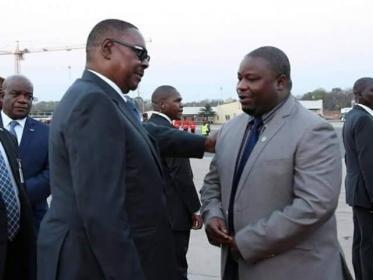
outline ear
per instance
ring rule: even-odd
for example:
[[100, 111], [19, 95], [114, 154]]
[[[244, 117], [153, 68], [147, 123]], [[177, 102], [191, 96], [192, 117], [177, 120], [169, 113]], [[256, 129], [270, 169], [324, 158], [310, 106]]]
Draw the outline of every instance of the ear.
[[288, 82], [289, 82], [287, 77], [283, 74], [282, 74], [278, 76], [276, 80], [276, 90], [278, 91], [282, 91], [286, 90], [288, 86]]
[[100, 54], [105, 58], [103, 59], [109, 60], [111, 59], [112, 53], [112, 48], [114, 44], [112, 40], [108, 39], [105, 39], [101, 44], [99, 50]]

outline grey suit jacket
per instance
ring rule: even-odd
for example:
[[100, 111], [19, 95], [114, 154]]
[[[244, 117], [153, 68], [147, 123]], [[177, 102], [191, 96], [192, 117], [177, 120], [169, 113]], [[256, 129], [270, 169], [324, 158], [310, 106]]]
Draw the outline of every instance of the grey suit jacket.
[[[238, 187], [234, 205], [235, 239], [242, 257], [239, 261], [239, 279], [271, 280], [300, 279], [304, 280], [343, 279], [343, 271], [340, 247], [337, 240], [335, 213], [341, 184], [341, 157], [336, 133], [329, 124], [300, 105], [292, 95], [264, 127], [258, 142], [244, 168]], [[225, 124], [219, 132], [215, 155], [201, 191], [202, 207], [201, 212], [206, 222], [213, 217], [227, 218], [227, 212], [236, 159], [247, 124], [251, 119], [248, 115], [242, 114]], [[222, 248], [222, 272], [226, 261], [227, 248]]]

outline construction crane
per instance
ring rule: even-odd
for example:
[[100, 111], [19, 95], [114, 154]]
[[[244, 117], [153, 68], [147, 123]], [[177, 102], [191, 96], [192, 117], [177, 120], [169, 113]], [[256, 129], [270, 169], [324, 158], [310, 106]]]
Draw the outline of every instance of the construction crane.
[[21, 71], [20, 66], [20, 61], [25, 59], [24, 58], [24, 54], [35, 53], [41, 53], [55, 51], [68, 51], [80, 49], [82, 49], [86, 46], [82, 45], [67, 46], [59, 47], [48, 47], [36, 49], [30, 49], [26, 48], [24, 49], [20, 49], [19, 45], [19, 41], [17, 41], [15, 50], [11, 51], [4, 50], [0, 50], [0, 55], [14, 55], [15, 61], [15, 73], [19, 75]]

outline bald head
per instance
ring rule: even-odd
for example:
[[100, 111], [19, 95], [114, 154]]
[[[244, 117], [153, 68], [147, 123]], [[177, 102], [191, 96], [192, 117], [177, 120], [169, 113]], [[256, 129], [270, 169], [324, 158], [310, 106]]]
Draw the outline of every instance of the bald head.
[[3, 86], [2, 86], [4, 90], [7, 89], [12, 88], [16, 85], [15, 84], [19, 85], [23, 85], [26, 86], [33, 91], [33, 85], [30, 80], [26, 77], [22, 75], [14, 75], [7, 77], [3, 82]]
[[151, 98], [154, 110], [159, 111], [155, 108], [160, 106], [162, 102], [171, 97], [179, 94], [175, 88], [171, 86], [167, 85], [162, 85], [155, 89], [153, 93]]
[[136, 26], [128, 22], [116, 19], [108, 19], [100, 22], [95, 25], [91, 31], [88, 37], [86, 45], [87, 62], [89, 62], [93, 59], [95, 50], [99, 47], [104, 40], [108, 38], [115, 38], [117, 34], [122, 34], [126, 32], [131, 29], [135, 29], [138, 30]]
[[278, 48], [271, 46], [265, 46], [256, 49], [245, 56], [248, 57], [258, 57], [263, 59], [267, 62], [269, 66], [276, 76], [282, 75], [286, 76], [288, 88], [290, 91], [292, 87], [291, 74], [291, 69], [289, 60], [287, 56], [283, 51]]
[[357, 80], [354, 84], [353, 88], [353, 92], [355, 97], [355, 101], [360, 104], [362, 104], [371, 108], [373, 108], [373, 78], [368, 77], [364, 77]]
[[22, 119], [26, 117], [29, 113], [31, 109], [33, 97], [33, 86], [30, 80], [24, 76], [20, 75], [14, 75], [6, 78], [3, 83], [3, 91], [1, 95], [2, 105], [2, 110], [12, 119]]
[[168, 116], [173, 120], [176, 119], [180, 119], [182, 112], [182, 102], [181, 104], [182, 99], [178, 91], [174, 87], [167, 85], [163, 85], [157, 88], [156, 88], [151, 97], [152, 102], [152, 106], [154, 110], [162, 113]]
[[361, 94], [369, 85], [373, 83], [373, 78], [368, 77], [364, 77], [357, 80], [354, 84], [353, 88], [353, 92], [355, 96], [357, 95], [361, 95]]

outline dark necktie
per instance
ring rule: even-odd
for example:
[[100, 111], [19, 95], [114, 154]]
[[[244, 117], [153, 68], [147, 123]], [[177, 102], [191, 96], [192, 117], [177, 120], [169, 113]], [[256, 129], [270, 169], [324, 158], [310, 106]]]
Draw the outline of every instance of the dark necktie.
[[12, 184], [9, 172], [2, 154], [0, 151], [0, 193], [6, 210], [7, 224], [8, 239], [13, 240], [17, 233], [19, 228], [20, 215], [20, 211], [16, 196], [16, 194]]
[[138, 110], [136, 105], [132, 98], [126, 96], [126, 100], [127, 100], [126, 104], [129, 109], [130, 112], [132, 116], [133, 116], [137, 123], [141, 124], [141, 119], [139, 110]]
[[263, 126], [263, 122], [261, 117], [257, 117], [250, 122], [250, 127], [251, 126], [247, 140], [245, 141], [245, 145], [241, 148], [242, 152], [238, 156], [236, 164], [235, 171], [233, 178], [231, 193], [229, 202], [228, 215], [228, 227], [230, 232], [233, 233], [234, 231], [234, 221], [233, 216], [234, 202], [237, 189], [240, 178], [245, 165], [250, 155], [258, 140], [260, 132], [261, 127]]

